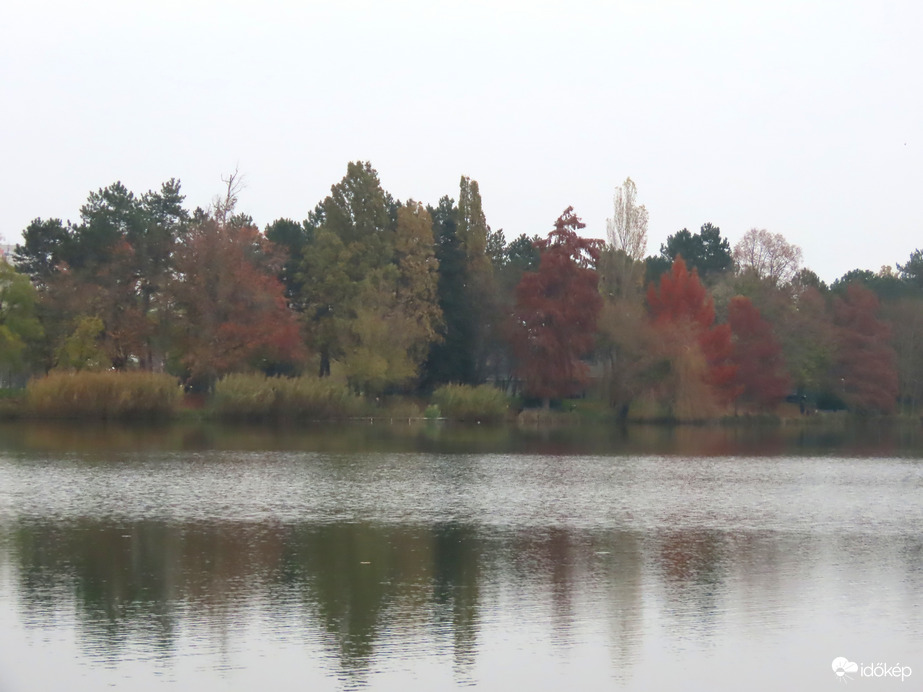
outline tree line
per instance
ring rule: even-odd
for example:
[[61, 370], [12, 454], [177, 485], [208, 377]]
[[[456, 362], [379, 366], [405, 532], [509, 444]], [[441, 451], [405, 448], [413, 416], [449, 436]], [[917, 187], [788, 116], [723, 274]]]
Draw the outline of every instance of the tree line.
[[64, 370], [143, 370], [175, 374], [191, 389], [207, 390], [222, 376], [240, 371], [339, 378], [364, 395], [428, 392], [445, 383], [493, 384], [540, 403], [577, 395], [598, 396], [623, 415], [691, 419], [736, 412], [769, 412], [788, 397], [805, 408], [845, 408], [864, 413], [914, 412], [923, 390], [923, 253], [917, 249], [898, 270], [851, 271], [829, 286], [801, 264], [801, 251], [778, 234], [752, 228], [733, 249], [713, 224], [671, 234], [656, 255], [646, 256], [648, 215], [630, 178], [617, 188], [606, 241], [582, 238], [583, 221], [568, 207], [545, 236], [523, 234], [510, 240], [486, 223], [478, 182], [462, 176], [456, 199], [446, 194], [435, 206], [392, 198], [369, 162], [352, 162], [343, 177], [303, 221], [279, 218], [260, 231], [251, 217], [238, 211], [239, 177], [228, 176], [224, 193], [206, 209], [188, 210], [177, 179], [138, 196], [118, 182], [90, 194], [76, 222], [37, 218], [25, 229], [11, 265], [0, 266], [0, 360], [7, 373]]

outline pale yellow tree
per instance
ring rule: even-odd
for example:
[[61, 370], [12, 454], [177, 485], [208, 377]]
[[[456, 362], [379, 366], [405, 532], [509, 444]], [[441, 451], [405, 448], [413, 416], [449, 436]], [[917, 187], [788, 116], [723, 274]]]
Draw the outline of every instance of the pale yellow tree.
[[442, 312], [438, 303], [438, 261], [435, 256], [431, 216], [420, 203], [411, 200], [398, 209], [396, 234], [394, 242], [395, 258], [399, 272], [396, 298], [403, 312], [413, 323], [418, 337], [411, 348], [411, 357], [416, 366], [420, 365], [427, 354], [432, 343], [440, 340], [439, 329], [442, 324]]
[[614, 249], [622, 251], [633, 260], [642, 260], [646, 252], [647, 240], [648, 213], [644, 205], [637, 205], [637, 190], [635, 184], [629, 176], [620, 187], [616, 187], [614, 195], [614, 216], [607, 220], [607, 234], [609, 243]]
[[752, 228], [744, 234], [743, 238], [735, 245], [733, 252], [734, 260], [740, 273], [751, 272], [775, 285], [781, 285], [789, 283], [799, 271], [802, 259], [802, 252], [799, 246], [788, 243], [782, 234], [772, 234], [768, 230]]

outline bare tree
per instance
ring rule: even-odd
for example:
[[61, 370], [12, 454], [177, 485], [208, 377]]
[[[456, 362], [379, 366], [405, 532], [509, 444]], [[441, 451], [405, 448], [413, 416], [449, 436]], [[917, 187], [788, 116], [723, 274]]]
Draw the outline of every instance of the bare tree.
[[220, 224], [225, 225], [232, 215], [237, 204], [239, 195], [241, 191], [245, 186], [243, 177], [239, 172], [239, 168], [236, 166], [234, 172], [226, 176], [221, 177], [222, 182], [226, 185], [226, 189], [224, 197], [217, 195], [214, 199], [211, 206], [211, 212], [214, 219]]
[[768, 230], [752, 228], [734, 247], [733, 256], [739, 272], [749, 271], [764, 279], [778, 285], [790, 282], [799, 271], [802, 259], [802, 252], [799, 246], [788, 243], [781, 234], [772, 234]]
[[636, 201], [636, 186], [629, 176], [622, 185], [616, 188], [614, 195], [614, 217], [607, 220], [607, 232], [609, 244], [617, 250], [621, 250], [633, 260], [642, 260], [646, 251], [647, 237], [648, 213], [644, 205], [638, 205]]

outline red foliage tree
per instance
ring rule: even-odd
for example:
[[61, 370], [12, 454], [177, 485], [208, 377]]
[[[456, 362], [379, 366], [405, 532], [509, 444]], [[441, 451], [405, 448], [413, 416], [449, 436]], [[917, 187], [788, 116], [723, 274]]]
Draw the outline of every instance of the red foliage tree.
[[772, 409], [783, 400], [789, 390], [790, 380], [781, 353], [781, 348], [773, 333], [772, 327], [760, 314], [749, 298], [738, 296], [731, 300], [728, 306], [728, 322], [733, 335], [733, 349], [732, 362], [737, 366], [736, 381], [741, 390], [740, 400], [761, 409]]
[[287, 307], [283, 286], [275, 274], [280, 262], [271, 243], [254, 228], [230, 226], [208, 219], [191, 230], [177, 250], [175, 259], [177, 274], [172, 286], [172, 295], [178, 322], [181, 351], [179, 358], [188, 371], [189, 378], [200, 383], [209, 382], [222, 374], [248, 368], [299, 362], [304, 356], [299, 327], [294, 313]]
[[837, 298], [834, 303], [834, 322], [837, 332], [837, 345], [834, 371], [839, 380], [845, 402], [851, 409], [861, 413], [891, 413], [895, 408], [898, 391], [898, 382], [895, 353], [890, 343], [890, 330], [887, 324], [877, 318], [879, 301], [873, 292], [857, 284], [849, 284], [844, 298]]
[[[703, 378], [719, 403], [727, 403], [733, 400], [740, 391], [735, 381], [737, 367], [732, 361], [733, 347], [730, 327], [726, 324], [714, 325], [715, 313], [713, 301], [700, 281], [695, 270], [689, 272], [682, 257], [677, 257], [668, 273], [661, 277], [659, 288], [652, 283], [648, 286], [647, 299], [655, 330], [660, 332], [665, 340], [673, 340], [686, 337], [699, 347], [707, 365]], [[691, 344], [675, 344], [679, 348], [687, 347]]]
[[525, 273], [517, 286], [511, 344], [518, 363], [517, 372], [522, 379], [527, 393], [544, 399], [546, 406], [550, 398], [576, 394], [586, 382], [587, 366], [580, 359], [594, 348], [597, 318], [603, 303], [597, 289], [598, 280], [596, 265], [603, 241], [582, 238], [576, 232], [585, 226], [573, 212], [573, 207], [568, 207], [555, 223], [555, 228], [545, 239], [535, 242], [540, 254], [539, 271]]

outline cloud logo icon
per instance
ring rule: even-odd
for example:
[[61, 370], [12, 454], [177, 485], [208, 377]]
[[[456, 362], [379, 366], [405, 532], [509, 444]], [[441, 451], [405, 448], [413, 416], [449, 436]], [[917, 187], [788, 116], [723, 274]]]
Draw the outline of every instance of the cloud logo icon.
[[854, 662], [850, 662], [846, 657], [837, 657], [832, 662], [832, 669], [838, 678], [850, 677], [846, 673], [854, 673], [858, 671], [858, 665]]

